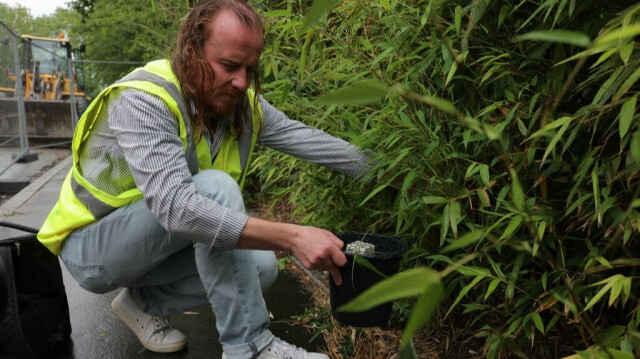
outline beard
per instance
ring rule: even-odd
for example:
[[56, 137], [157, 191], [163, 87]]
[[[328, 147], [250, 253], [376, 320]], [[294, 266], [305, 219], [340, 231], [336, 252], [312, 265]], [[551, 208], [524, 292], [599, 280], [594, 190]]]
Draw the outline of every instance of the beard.
[[230, 115], [242, 108], [242, 104], [244, 103], [245, 93], [241, 93], [233, 89], [217, 88], [219, 89], [214, 89], [203, 96], [208, 112], [209, 112], [217, 116], [225, 116]]

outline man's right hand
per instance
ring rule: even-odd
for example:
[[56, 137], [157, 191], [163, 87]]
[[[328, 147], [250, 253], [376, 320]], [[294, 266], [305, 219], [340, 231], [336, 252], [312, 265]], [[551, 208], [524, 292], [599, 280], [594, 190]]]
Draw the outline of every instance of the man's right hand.
[[300, 231], [299, 235], [294, 238], [294, 246], [290, 251], [301, 263], [306, 269], [327, 270], [332, 276], [336, 285], [341, 285], [342, 279], [339, 268], [346, 264], [347, 260], [345, 255], [341, 250], [345, 244], [331, 232], [316, 227], [298, 226]]
[[329, 231], [315, 227], [267, 221], [250, 216], [237, 245], [238, 249], [286, 250], [296, 257], [305, 268], [313, 270], [326, 270], [331, 274], [336, 285], [341, 285], [342, 279], [339, 268], [347, 263], [346, 257], [341, 250], [344, 245], [342, 241]]

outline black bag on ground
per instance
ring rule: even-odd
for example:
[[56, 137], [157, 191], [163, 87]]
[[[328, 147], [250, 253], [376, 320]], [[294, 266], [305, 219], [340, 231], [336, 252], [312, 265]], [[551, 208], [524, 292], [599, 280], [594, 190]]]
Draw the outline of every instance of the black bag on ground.
[[69, 353], [71, 328], [68, 303], [62, 277], [61, 268], [57, 257], [36, 239], [37, 229], [4, 222], [0, 222], [0, 227], [8, 227], [31, 233], [32, 234], [6, 239], [0, 239], [0, 358], [59, 358], [65, 356]]

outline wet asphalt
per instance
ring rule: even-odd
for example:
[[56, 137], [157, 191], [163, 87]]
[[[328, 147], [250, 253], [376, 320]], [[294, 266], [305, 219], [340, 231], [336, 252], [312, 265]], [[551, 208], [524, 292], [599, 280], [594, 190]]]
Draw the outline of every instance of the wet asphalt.
[[[119, 291], [115, 291], [100, 295], [89, 292], [79, 287], [66, 271], [65, 267], [61, 265], [70, 311], [70, 317], [72, 325], [72, 346], [69, 357], [83, 359], [102, 358], [115, 359], [124, 358], [221, 358], [222, 349], [218, 341], [218, 334], [215, 328], [215, 319], [210, 307], [202, 307], [170, 318], [172, 326], [182, 331], [188, 338], [188, 345], [186, 349], [177, 353], [161, 354], [150, 352], [143, 347], [132, 332], [116, 316], [111, 310], [110, 303]], [[0, 207], [0, 220], [39, 228], [58, 198], [59, 190], [71, 165], [72, 159], [68, 150], [60, 149], [35, 149], [39, 159], [28, 163], [14, 163], [4, 174], [0, 175], [0, 192], [3, 191], [3, 181], [9, 184], [15, 182], [24, 183], [25, 187], [17, 193], [7, 196]], [[302, 289], [297, 279], [281, 271], [277, 281], [264, 296], [273, 319], [269, 329], [277, 336], [291, 343], [309, 350], [321, 350], [324, 346], [322, 335], [318, 336], [311, 342], [314, 333], [305, 327], [294, 325], [294, 316], [302, 315], [306, 308], [310, 308], [310, 297]], [[20, 150], [1, 148], [0, 153], [0, 169], [11, 161], [11, 156]], [[0, 228], [0, 238], [9, 238], [21, 233], [13, 230]]]

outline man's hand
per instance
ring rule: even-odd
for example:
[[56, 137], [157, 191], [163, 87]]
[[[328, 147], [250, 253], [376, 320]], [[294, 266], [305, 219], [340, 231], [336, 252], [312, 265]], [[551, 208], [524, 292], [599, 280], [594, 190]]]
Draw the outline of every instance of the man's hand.
[[298, 235], [294, 240], [293, 246], [291, 252], [301, 263], [305, 268], [309, 269], [326, 270], [332, 275], [336, 285], [341, 285], [342, 279], [339, 268], [347, 263], [346, 257], [341, 250], [344, 246], [343, 242], [330, 232], [319, 228], [313, 227], [298, 226], [300, 231]]
[[273, 222], [250, 217], [242, 233], [237, 245], [238, 249], [286, 250], [296, 257], [306, 269], [325, 270], [332, 275], [336, 285], [341, 285], [342, 279], [339, 268], [347, 263], [346, 257], [342, 251], [343, 242], [329, 231], [315, 227]]

